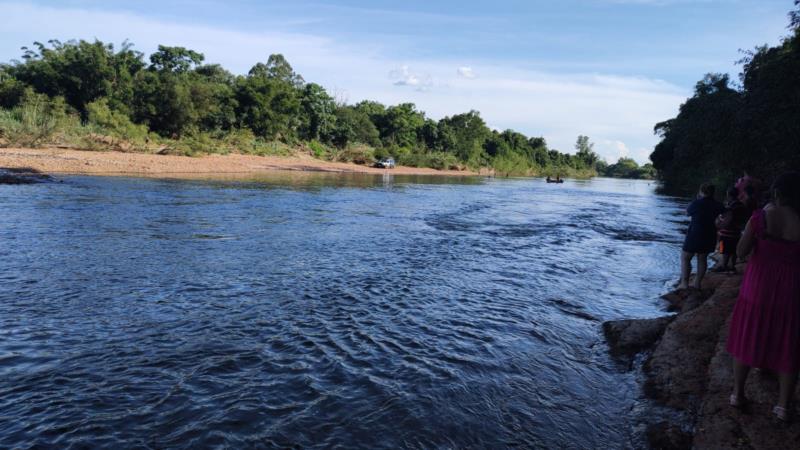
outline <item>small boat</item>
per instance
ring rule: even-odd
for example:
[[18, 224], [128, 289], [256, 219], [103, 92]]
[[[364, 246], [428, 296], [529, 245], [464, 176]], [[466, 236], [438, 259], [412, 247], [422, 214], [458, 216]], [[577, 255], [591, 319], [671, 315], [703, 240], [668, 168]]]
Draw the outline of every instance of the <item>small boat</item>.
[[558, 178], [560, 179], [552, 179], [548, 177], [546, 180], [547, 183], [563, 183], [564, 181], [565, 180]]

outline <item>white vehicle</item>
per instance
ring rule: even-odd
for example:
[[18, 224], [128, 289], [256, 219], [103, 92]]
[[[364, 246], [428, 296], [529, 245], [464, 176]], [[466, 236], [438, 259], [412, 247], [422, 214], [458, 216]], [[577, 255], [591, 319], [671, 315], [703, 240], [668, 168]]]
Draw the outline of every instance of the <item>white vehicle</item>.
[[395, 168], [396, 164], [394, 159], [392, 158], [382, 158], [382, 159], [375, 163], [375, 167], [390, 169], [391, 169]]

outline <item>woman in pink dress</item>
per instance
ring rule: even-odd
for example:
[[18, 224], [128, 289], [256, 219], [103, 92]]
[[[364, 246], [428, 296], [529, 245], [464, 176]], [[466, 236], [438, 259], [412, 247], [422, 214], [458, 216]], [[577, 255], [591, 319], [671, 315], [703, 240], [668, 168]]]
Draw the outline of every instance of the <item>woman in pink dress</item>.
[[727, 347], [733, 357], [734, 391], [730, 399], [731, 405], [737, 407], [745, 405], [744, 387], [750, 367], [769, 369], [778, 373], [780, 389], [778, 402], [772, 411], [778, 419], [787, 420], [788, 414], [800, 366], [800, 173], [789, 173], [779, 177], [773, 185], [774, 200], [762, 210], [756, 210], [747, 225], [737, 249], [739, 255], [752, 254], [748, 263], [732, 318]]

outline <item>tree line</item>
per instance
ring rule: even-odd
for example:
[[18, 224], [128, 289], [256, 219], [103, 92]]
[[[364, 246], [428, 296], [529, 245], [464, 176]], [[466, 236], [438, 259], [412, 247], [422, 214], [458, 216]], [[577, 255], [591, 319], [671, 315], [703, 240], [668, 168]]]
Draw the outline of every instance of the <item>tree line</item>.
[[273, 54], [253, 66], [246, 75], [234, 75], [219, 65], [206, 63], [202, 53], [182, 47], [161, 46], [147, 59], [127, 41], [117, 48], [111, 43], [81, 41], [50, 41], [23, 48], [22, 60], [0, 65], [0, 143], [34, 139], [26, 123], [49, 124], [49, 132], [68, 122], [73, 129], [92, 129], [93, 133], [65, 132], [58, 136], [90, 136], [110, 136], [143, 146], [158, 140], [165, 147], [185, 148], [185, 153], [223, 151], [249, 151], [304, 146], [317, 156], [366, 163], [392, 155], [400, 164], [438, 168], [491, 167], [501, 174], [594, 176], [598, 158], [589, 146], [573, 155], [549, 148], [543, 137], [529, 137], [513, 130], [499, 131], [489, 129], [477, 110], [433, 120], [411, 103], [386, 106], [373, 100], [350, 104], [336, 101], [321, 85], [305, 81], [281, 54]]
[[655, 125], [655, 131], [661, 139], [650, 156], [666, 191], [681, 193], [692, 193], [704, 181], [714, 181], [720, 188], [729, 185], [746, 169], [753, 175], [768, 181], [783, 172], [800, 169], [800, 0], [794, 0], [795, 10], [789, 13], [789, 33], [776, 47], [762, 46], [745, 53], [741, 61], [742, 69], [737, 82], [732, 82], [727, 74], [708, 74], [696, 84], [693, 96], [681, 105], [678, 116]]

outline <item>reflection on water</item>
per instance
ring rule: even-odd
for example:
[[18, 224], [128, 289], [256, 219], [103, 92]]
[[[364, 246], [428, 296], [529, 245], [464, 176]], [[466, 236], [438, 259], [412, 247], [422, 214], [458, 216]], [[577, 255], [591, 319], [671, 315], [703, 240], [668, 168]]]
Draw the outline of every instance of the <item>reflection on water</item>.
[[165, 175], [155, 174], [148, 176], [153, 179], [183, 181], [202, 181], [212, 184], [229, 185], [234, 183], [245, 184], [251, 184], [257, 187], [275, 186], [280, 187], [307, 188], [338, 187], [355, 187], [368, 188], [398, 184], [478, 184], [485, 178], [477, 176], [425, 175], [409, 175], [403, 174], [397, 175], [387, 171], [381, 174], [326, 172], [302, 171], [264, 171], [257, 173], [223, 173], [211, 174], [203, 173], [169, 174]]
[[0, 447], [56, 446], [119, 447], [293, 446], [312, 447], [627, 447], [640, 445], [641, 396], [634, 376], [609, 358], [599, 325], [603, 320], [660, 314], [656, 298], [673, 275], [679, 240], [676, 200], [654, 195], [648, 183], [600, 179], [552, 185], [536, 180], [286, 173], [259, 179], [193, 180], [69, 177], [63, 183], [0, 187], [0, 287]]

